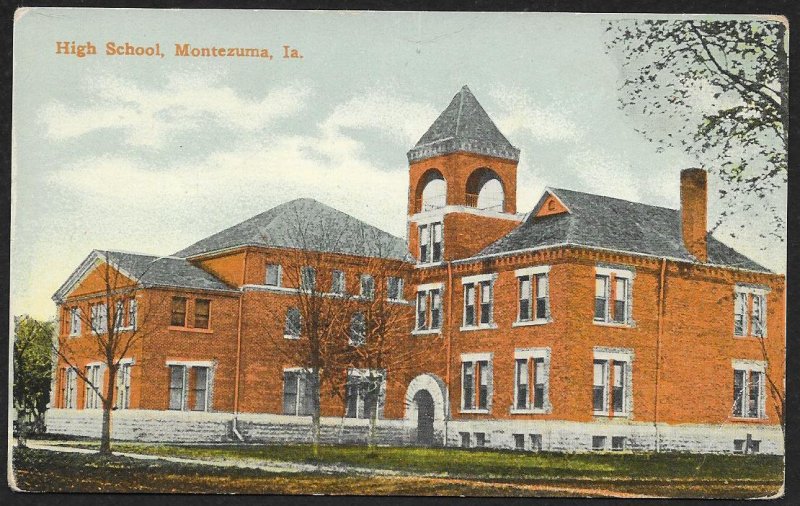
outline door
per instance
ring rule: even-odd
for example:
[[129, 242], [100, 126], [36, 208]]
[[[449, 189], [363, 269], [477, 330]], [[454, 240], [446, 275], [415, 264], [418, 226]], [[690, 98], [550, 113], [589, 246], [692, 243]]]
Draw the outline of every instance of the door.
[[428, 446], [432, 445], [434, 441], [434, 428], [433, 424], [434, 418], [434, 402], [432, 397], [427, 390], [421, 390], [414, 395], [414, 400], [417, 410], [417, 443], [421, 445]]

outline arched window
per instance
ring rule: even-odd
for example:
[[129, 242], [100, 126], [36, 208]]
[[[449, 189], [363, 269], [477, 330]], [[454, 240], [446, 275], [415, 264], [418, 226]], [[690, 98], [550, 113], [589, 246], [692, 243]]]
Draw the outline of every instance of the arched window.
[[504, 204], [505, 198], [503, 184], [498, 174], [489, 168], [479, 168], [472, 173], [467, 180], [466, 187], [466, 204], [472, 207], [503, 212]]

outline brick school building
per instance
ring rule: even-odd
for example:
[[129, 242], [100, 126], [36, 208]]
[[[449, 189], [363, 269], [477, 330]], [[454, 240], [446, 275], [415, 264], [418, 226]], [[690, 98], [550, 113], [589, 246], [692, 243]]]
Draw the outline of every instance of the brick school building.
[[[680, 209], [670, 209], [565, 189], [547, 188], [530, 213], [516, 213], [518, 154], [465, 85], [408, 154], [409, 174], [408, 199], [407, 238], [398, 238], [312, 199], [294, 199], [163, 257], [94, 250], [54, 295], [60, 320], [58, 339], [70, 360], [60, 359], [47, 420], [49, 432], [99, 436], [101, 416], [98, 396], [85, 379], [116, 389], [112, 437], [135, 440], [284, 442], [309, 441], [313, 399], [306, 348], [324, 320], [327, 353], [319, 392], [323, 442], [364, 443], [374, 413], [379, 443], [503, 448], [527, 451], [667, 451], [783, 454], [782, 411], [785, 371], [785, 279], [723, 244], [708, 232], [706, 172], [689, 168], [680, 173]], [[93, 339], [112, 319], [123, 334], [142, 333], [120, 357], [120, 367], [111, 383]], [[109, 298], [109, 271], [120, 288]], [[381, 361], [377, 361], [373, 341], [381, 340]]]

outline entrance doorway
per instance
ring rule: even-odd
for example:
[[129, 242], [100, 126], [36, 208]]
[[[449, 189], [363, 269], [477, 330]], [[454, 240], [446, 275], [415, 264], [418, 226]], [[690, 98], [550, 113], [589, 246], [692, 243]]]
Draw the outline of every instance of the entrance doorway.
[[434, 402], [430, 393], [426, 390], [421, 390], [416, 393], [413, 399], [417, 409], [417, 444], [427, 446], [431, 446], [434, 441]]

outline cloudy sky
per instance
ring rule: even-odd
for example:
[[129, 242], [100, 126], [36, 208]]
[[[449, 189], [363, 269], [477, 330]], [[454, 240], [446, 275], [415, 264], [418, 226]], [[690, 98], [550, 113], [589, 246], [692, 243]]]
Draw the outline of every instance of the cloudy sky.
[[[15, 24], [11, 313], [50, 317], [56, 310], [50, 296], [94, 247], [168, 255], [210, 234], [295, 197], [312, 197], [402, 237], [406, 231], [407, 165], [405, 155], [463, 84], [467, 84], [505, 135], [522, 150], [518, 181], [518, 210], [529, 211], [546, 186], [562, 187], [677, 208], [679, 170], [707, 163], [670, 149], [659, 153], [634, 129], [646, 126], [618, 109], [620, 55], [606, 52], [606, 16], [565, 14], [389, 13], [311, 13], [255, 11], [176, 11], [37, 9], [19, 12]], [[774, 270], [785, 271], [785, 245], [766, 247], [757, 239], [759, 223], [750, 223], [752, 233], [717, 237]], [[266, 47], [274, 52], [274, 59], [184, 58], [175, 56], [175, 43], [203, 46]], [[164, 58], [111, 57], [103, 54], [107, 41], [145, 45], [160, 43]], [[100, 54], [84, 58], [54, 54], [57, 41], [93, 42]], [[280, 59], [284, 43], [300, 50], [303, 59]], [[718, 211], [711, 200], [709, 222]]]

